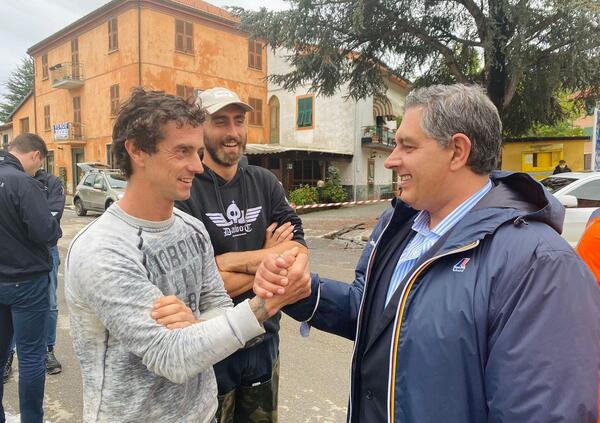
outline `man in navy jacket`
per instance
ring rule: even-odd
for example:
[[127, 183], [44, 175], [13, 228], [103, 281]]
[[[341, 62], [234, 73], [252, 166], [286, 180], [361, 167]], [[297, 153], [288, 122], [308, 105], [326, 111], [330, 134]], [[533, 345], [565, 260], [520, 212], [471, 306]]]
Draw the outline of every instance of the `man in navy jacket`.
[[[461, 85], [431, 87], [415, 90], [406, 98], [404, 119], [396, 135], [396, 146], [385, 165], [399, 174], [402, 192], [391, 209], [384, 213], [359, 263], [357, 278], [352, 285], [312, 276], [312, 296], [288, 308], [285, 312], [322, 330], [355, 340], [348, 417], [349, 422], [426, 422], [468, 423], [491, 422], [596, 422], [600, 358], [600, 291], [591, 273], [560, 235], [565, 209], [541, 185], [524, 173], [494, 172], [501, 145], [501, 123], [496, 108], [479, 88]], [[254, 289], [259, 295], [276, 292], [282, 282], [278, 272], [293, 262], [292, 257], [270, 256], [258, 270]]]
[[[43, 422], [43, 400], [44, 392], [46, 339], [49, 309], [49, 273], [52, 269], [49, 245], [55, 243], [60, 235], [59, 223], [51, 214], [42, 184], [33, 178], [47, 154], [47, 148], [43, 140], [35, 134], [25, 133], [16, 137], [9, 147], [9, 153], [0, 157], [0, 241], [0, 369], [4, 369], [9, 351], [9, 344], [14, 332], [19, 362], [19, 395], [21, 422]], [[5, 421], [4, 410], [2, 406], [3, 384], [0, 384], [0, 422]]]
[[[49, 374], [59, 374], [62, 370], [62, 366], [55, 356], [54, 349], [56, 341], [56, 333], [58, 313], [57, 302], [58, 270], [60, 263], [60, 259], [57, 242], [50, 246], [52, 269], [49, 274], [50, 282], [49, 293], [50, 305], [50, 309], [47, 342], [46, 363], [46, 372]], [[62, 182], [59, 178], [47, 172], [43, 169], [39, 169], [33, 177], [40, 182], [46, 195], [51, 215], [60, 223], [64, 211], [65, 203], [65, 195]], [[3, 383], [7, 382], [12, 371], [12, 365], [14, 354], [15, 345], [13, 340], [3, 374]], [[62, 236], [62, 230], [59, 235]]]

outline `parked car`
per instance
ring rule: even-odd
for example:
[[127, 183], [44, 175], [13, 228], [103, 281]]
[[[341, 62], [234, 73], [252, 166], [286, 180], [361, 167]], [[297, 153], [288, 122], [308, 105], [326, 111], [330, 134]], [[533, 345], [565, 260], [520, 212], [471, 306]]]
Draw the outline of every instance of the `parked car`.
[[107, 168], [109, 166], [93, 163], [78, 163], [78, 165], [85, 173], [77, 187], [73, 200], [76, 212], [78, 216], [85, 216], [88, 211], [95, 211], [102, 212], [108, 208], [112, 203], [122, 198], [124, 190], [127, 184], [125, 177], [120, 170]]
[[540, 181], [566, 208], [566, 211], [562, 235], [572, 246], [576, 245], [584, 231], [589, 218], [593, 211], [600, 207], [600, 172], [590, 172], [584, 173], [570, 172], [550, 176]]

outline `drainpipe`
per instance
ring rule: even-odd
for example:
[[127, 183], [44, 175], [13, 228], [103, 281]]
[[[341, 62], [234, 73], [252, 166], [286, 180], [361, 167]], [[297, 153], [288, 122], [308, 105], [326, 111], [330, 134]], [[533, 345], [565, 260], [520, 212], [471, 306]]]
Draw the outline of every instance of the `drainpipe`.
[[137, 0], [137, 5], [138, 31], [138, 86], [142, 86], [142, 72], [141, 68], [142, 64], [141, 59], [141, 0]]
[[37, 134], [37, 108], [35, 84], [36, 76], [36, 63], [34, 59], [30, 53], [30, 57], [33, 62], [34, 73], [33, 80], [32, 92], [34, 107], [34, 116], [33, 123], [34, 133]]
[[353, 201], [357, 201], [357, 183], [358, 161], [358, 152], [361, 151], [357, 147], [357, 142], [360, 130], [358, 119], [358, 100], [354, 100], [354, 128], [355, 126], [353, 145], [352, 173], [353, 189]]

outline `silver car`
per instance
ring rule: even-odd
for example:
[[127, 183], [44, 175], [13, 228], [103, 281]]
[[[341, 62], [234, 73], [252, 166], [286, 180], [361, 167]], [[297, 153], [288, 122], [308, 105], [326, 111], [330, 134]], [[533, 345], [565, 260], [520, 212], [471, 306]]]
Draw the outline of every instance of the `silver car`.
[[76, 212], [78, 216], [85, 216], [88, 211], [104, 212], [112, 203], [122, 198], [127, 182], [124, 176], [119, 170], [96, 166], [95, 164], [79, 163], [78, 165], [85, 173], [77, 187], [73, 200]]

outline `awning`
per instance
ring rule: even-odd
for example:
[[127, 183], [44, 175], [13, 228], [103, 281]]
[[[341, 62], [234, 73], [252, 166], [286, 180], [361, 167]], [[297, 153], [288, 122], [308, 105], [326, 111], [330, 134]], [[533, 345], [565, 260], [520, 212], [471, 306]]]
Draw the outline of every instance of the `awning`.
[[289, 152], [300, 152], [330, 154], [346, 156], [351, 157], [353, 154], [349, 152], [342, 152], [329, 149], [323, 149], [303, 147], [297, 147], [283, 146], [279, 144], [254, 144], [248, 143], [246, 146], [246, 150], [245, 154], [249, 155], [264, 154], [277, 154]]
[[375, 95], [373, 101], [373, 115], [376, 120], [376, 116], [380, 116], [388, 120], [394, 120], [396, 116], [391, 102], [387, 96], [383, 95]]

